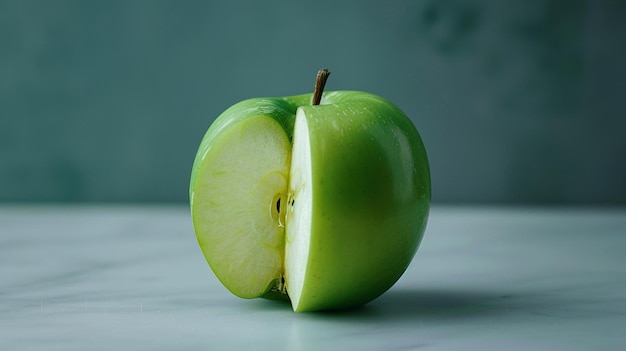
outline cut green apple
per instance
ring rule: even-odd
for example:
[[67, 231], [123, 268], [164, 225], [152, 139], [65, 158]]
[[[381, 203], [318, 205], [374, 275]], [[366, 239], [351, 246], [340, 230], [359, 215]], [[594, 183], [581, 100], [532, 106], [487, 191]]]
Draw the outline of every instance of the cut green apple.
[[295, 312], [355, 307], [371, 301], [389, 289], [401, 276], [414, 256], [426, 228], [430, 199], [430, 177], [426, 153], [418, 132], [405, 114], [387, 100], [368, 93], [351, 91], [325, 92], [320, 105], [311, 105], [312, 94], [283, 98], [262, 98], [243, 101], [226, 110], [210, 127], [199, 148], [193, 167], [190, 188], [191, 213], [197, 238], [206, 259], [216, 276], [229, 291], [242, 298], [264, 297], [289, 299]]

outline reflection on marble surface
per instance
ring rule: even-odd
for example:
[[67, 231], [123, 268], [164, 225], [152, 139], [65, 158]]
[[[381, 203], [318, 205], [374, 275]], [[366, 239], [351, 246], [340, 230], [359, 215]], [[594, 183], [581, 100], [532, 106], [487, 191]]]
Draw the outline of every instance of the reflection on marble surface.
[[230, 295], [212, 275], [196, 244], [187, 209], [175, 207], [0, 207], [0, 350], [75, 350], [94, 349], [151, 350], [155, 349], [198, 350], [248, 349], [255, 350], [410, 350], [417, 349], [598, 350], [626, 350], [626, 210], [574, 210], [434, 208], [424, 241], [408, 272], [388, 293], [363, 308], [347, 312], [294, 314], [287, 304], [262, 300], [243, 300]]

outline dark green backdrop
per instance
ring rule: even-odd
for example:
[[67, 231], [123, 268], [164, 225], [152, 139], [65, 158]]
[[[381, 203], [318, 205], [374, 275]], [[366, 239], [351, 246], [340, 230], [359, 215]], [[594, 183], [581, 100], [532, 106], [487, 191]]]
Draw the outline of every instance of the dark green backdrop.
[[248, 97], [298, 94], [311, 91], [317, 68], [328, 67], [334, 70], [326, 89], [368, 90], [392, 100], [409, 114], [422, 134], [431, 162], [434, 201], [440, 203], [533, 203], [626, 204], [626, 1], [535, 0], [531, 1], [312, 1], [297, 3], [289, 1], [226, 2], [190, 1], [0, 1], [0, 202], [185, 202], [191, 165], [199, 141], [212, 120], [229, 105]]

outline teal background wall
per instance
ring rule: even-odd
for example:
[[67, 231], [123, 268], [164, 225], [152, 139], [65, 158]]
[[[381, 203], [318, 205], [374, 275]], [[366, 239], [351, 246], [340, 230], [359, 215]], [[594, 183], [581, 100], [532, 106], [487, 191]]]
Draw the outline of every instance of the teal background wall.
[[626, 0], [447, 1], [271, 1], [248, 2], [170, 1], [0, 1], [0, 202], [185, 202], [191, 165], [198, 144], [213, 119], [231, 104], [248, 97], [292, 95], [311, 91], [317, 68], [328, 67], [333, 71], [326, 89], [350, 89], [371, 91], [392, 100], [409, 114], [420, 131], [429, 152], [433, 182], [433, 199], [435, 203], [592, 204], [626, 204]]

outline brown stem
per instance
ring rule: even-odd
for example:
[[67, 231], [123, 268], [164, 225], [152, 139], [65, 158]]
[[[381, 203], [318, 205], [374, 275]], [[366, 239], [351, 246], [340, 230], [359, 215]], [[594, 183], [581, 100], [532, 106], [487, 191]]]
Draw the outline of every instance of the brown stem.
[[315, 86], [312, 102], [312, 105], [319, 105], [321, 101], [323, 90], [329, 75], [330, 75], [331, 71], [325, 68], [318, 71]]

